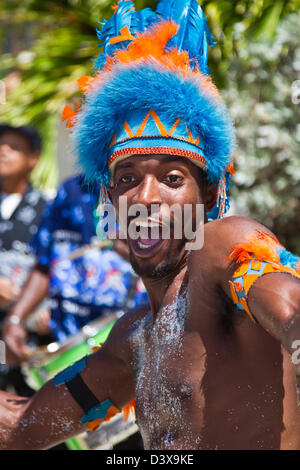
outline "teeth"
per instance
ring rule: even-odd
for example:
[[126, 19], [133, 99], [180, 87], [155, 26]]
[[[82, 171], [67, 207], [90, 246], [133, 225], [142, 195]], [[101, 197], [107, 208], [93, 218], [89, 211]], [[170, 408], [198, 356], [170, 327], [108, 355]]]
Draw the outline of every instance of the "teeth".
[[136, 223], [135, 221], [135, 225], [138, 227], [146, 228], [159, 227], [160, 225], [161, 224], [152, 221], [146, 222], [141, 221], [137, 221]]
[[150, 247], [146, 245], [144, 245], [144, 244], [139, 241], [141, 240], [138, 240], [138, 246], [143, 249], [147, 249]]

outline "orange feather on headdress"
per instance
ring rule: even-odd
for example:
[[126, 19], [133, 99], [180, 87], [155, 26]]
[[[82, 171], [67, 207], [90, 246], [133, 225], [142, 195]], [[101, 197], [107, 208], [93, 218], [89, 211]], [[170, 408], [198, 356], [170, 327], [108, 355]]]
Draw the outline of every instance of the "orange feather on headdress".
[[177, 34], [179, 26], [171, 21], [164, 21], [152, 27], [144, 33], [137, 34], [137, 37], [132, 39], [129, 45], [126, 49], [117, 50], [111, 57], [108, 57], [105, 65], [102, 70], [97, 73], [95, 77], [98, 83], [104, 72], [111, 72], [116, 64], [130, 65], [135, 62], [140, 63], [144, 63], [156, 61], [171, 70], [175, 72], [181, 71], [184, 75], [189, 74], [200, 80], [201, 90], [208, 92], [214, 99], [221, 100], [220, 95], [210, 76], [204, 75], [197, 67], [193, 72], [189, 65], [191, 61], [187, 51], [183, 51], [173, 48], [166, 50], [166, 46], [173, 36]]

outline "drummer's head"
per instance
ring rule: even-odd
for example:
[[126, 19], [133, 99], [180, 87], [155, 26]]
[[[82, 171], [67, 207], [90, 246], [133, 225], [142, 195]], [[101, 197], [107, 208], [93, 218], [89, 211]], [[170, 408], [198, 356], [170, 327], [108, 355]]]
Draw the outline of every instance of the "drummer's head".
[[15, 184], [18, 182], [23, 180], [27, 182], [32, 171], [37, 165], [42, 148], [42, 143], [41, 138], [37, 130], [31, 126], [14, 127], [8, 124], [0, 124], [0, 175], [2, 182], [11, 182]]

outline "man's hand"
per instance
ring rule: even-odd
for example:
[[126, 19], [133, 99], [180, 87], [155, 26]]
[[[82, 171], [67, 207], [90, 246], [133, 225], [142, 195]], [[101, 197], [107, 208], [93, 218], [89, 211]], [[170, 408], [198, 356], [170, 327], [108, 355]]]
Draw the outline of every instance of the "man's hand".
[[3, 277], [0, 277], [0, 307], [4, 308], [12, 304], [17, 298], [20, 292], [20, 289], [14, 286], [13, 285], [9, 280]]
[[48, 292], [49, 282], [48, 273], [46, 273], [37, 265], [30, 273], [25, 285], [24, 285], [17, 301], [10, 312], [4, 327], [3, 338], [7, 346], [7, 354], [8, 362], [19, 362], [27, 356], [29, 349], [26, 345], [27, 341], [27, 335], [26, 331], [22, 325], [22, 323], [14, 324], [15, 322], [10, 323], [8, 318], [16, 317], [20, 322], [24, 322], [28, 316], [32, 313], [45, 297]]
[[3, 333], [3, 338], [6, 345], [7, 351], [7, 357], [8, 363], [16, 363], [20, 362], [25, 359], [28, 355], [29, 349], [30, 349], [27, 345], [27, 333], [25, 329], [21, 324], [17, 325], [9, 324], [9, 323], [5, 325]]
[[49, 322], [51, 317], [51, 312], [47, 309], [44, 310], [39, 312], [37, 316], [37, 333], [42, 336], [47, 334], [51, 333], [51, 330], [49, 326]]

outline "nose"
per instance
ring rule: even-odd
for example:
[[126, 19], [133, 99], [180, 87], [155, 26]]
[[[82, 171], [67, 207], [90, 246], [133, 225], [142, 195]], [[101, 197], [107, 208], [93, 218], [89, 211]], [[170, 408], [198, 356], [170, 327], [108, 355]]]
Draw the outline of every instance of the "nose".
[[3, 144], [5, 143], [1, 144], [0, 142], [0, 153], [4, 154], [9, 152], [13, 149], [7, 144]]
[[152, 204], [162, 204], [159, 181], [152, 175], [147, 175], [139, 185], [132, 201], [135, 204], [141, 204], [149, 208], [150, 208]]

